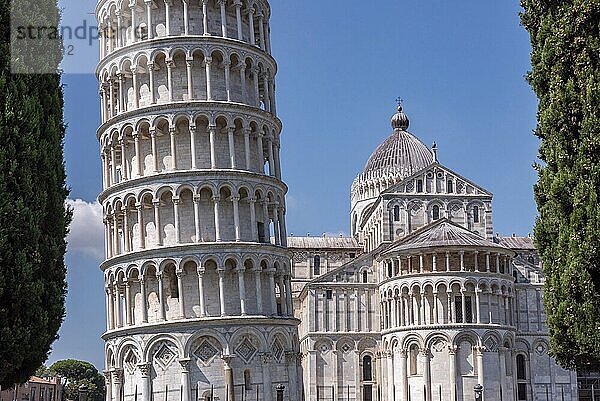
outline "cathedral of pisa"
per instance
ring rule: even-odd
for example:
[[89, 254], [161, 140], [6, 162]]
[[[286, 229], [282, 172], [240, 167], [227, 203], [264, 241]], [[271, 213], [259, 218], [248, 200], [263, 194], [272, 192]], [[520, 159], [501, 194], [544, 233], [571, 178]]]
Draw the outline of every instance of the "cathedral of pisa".
[[105, 363], [106, 401], [473, 401], [576, 401], [576, 374], [559, 368], [548, 354], [548, 340], [542, 301], [543, 274], [531, 237], [495, 236], [492, 223], [492, 194], [439, 162], [435, 143], [430, 149], [408, 131], [409, 120], [400, 106], [392, 118], [392, 133], [374, 152], [351, 187], [351, 237], [288, 237], [286, 227], [286, 185], [281, 179], [280, 144], [282, 124], [277, 115], [275, 92], [276, 63], [270, 47], [270, 6], [267, 0], [99, 0], [96, 10], [101, 36], [101, 56], [97, 71], [100, 87], [102, 124], [96, 133], [101, 147], [103, 190], [99, 197], [104, 213], [106, 259], [102, 264], [106, 297]]

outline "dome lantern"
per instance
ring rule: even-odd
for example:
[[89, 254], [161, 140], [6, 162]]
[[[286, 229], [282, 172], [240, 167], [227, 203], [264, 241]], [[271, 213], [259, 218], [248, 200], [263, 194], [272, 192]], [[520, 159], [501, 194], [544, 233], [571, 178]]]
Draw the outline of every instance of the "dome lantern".
[[397, 113], [392, 117], [391, 122], [392, 128], [395, 130], [399, 129], [400, 130], [405, 131], [408, 129], [409, 125], [409, 120], [405, 113], [403, 112], [403, 108], [401, 104], [398, 105]]

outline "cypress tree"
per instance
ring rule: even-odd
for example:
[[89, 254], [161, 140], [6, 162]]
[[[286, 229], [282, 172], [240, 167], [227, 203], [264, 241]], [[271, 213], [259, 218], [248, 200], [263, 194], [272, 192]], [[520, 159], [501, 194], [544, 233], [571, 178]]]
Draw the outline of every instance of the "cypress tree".
[[527, 79], [539, 98], [538, 123], [535, 133], [541, 140], [539, 158], [543, 162], [536, 166], [539, 178], [534, 190], [538, 211], [535, 233], [535, 240], [543, 262], [546, 279], [544, 298], [551, 344], [551, 353], [563, 367], [588, 370], [600, 368], [600, 125], [600, 0], [522, 0], [521, 22], [530, 34], [532, 49], [531, 57], [532, 67]]
[[[0, 384], [3, 388], [26, 381], [46, 359], [51, 346], [55, 340], [65, 312], [66, 276], [64, 257], [66, 246], [65, 238], [72, 213], [64, 207], [68, 191], [65, 185], [65, 171], [63, 157], [63, 143], [65, 128], [63, 121], [63, 94], [57, 66], [61, 58], [61, 44], [59, 40], [29, 43], [25, 41], [18, 44], [20, 49], [11, 48], [11, 40], [15, 40], [14, 23], [25, 23], [34, 26], [55, 26], [59, 16], [55, 0], [14, 0], [11, 10], [11, 0], [0, 0], [0, 139]], [[25, 66], [30, 74], [15, 74], [13, 70], [24, 71]]]

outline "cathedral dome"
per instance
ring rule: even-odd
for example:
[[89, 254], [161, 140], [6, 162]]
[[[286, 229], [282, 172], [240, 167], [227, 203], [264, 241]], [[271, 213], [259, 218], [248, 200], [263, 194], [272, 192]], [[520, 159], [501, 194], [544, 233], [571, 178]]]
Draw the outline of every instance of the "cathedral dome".
[[434, 162], [434, 157], [431, 150], [417, 138], [407, 131], [409, 124], [409, 119], [404, 113], [400, 105], [397, 112], [392, 118], [391, 123], [394, 132], [381, 144], [377, 148], [370, 157], [364, 169], [363, 174], [377, 173], [383, 171], [394, 171], [405, 177], [426, 167]]

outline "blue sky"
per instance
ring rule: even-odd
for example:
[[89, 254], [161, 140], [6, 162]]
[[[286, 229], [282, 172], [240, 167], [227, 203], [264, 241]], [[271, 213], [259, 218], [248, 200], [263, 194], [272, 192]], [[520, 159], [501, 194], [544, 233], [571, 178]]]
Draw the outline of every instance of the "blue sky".
[[[437, 141], [441, 162], [494, 193], [494, 230], [506, 235], [531, 233], [536, 213], [532, 190], [536, 177], [532, 165], [536, 159], [538, 142], [534, 135], [537, 100], [523, 78], [529, 68], [529, 36], [519, 24], [517, 0], [497, 2], [432, 0], [425, 2], [400, 0], [366, 1], [292, 1], [272, 0], [272, 48], [279, 65], [277, 80], [278, 113], [284, 124], [282, 158], [284, 179], [290, 188], [288, 196], [288, 232], [297, 235], [348, 232], [349, 187], [377, 145], [390, 134], [390, 117], [395, 111], [395, 98], [401, 96], [411, 122], [410, 131], [428, 144]], [[95, 135], [99, 120], [98, 86], [90, 66], [99, 53], [83, 41], [76, 44], [78, 68], [66, 68], [67, 72], [91, 72], [87, 74], [68, 74], [64, 76], [68, 130], [65, 147], [71, 197], [77, 213], [73, 226], [67, 262], [69, 267], [69, 289], [67, 317], [49, 361], [70, 357], [88, 360], [103, 368], [103, 343], [99, 338], [105, 325], [102, 275], [98, 269], [103, 236], [99, 228], [99, 210], [93, 205], [101, 185], [99, 150]], [[63, 0], [64, 18], [70, 24], [81, 23], [95, 7], [93, 1]]]

